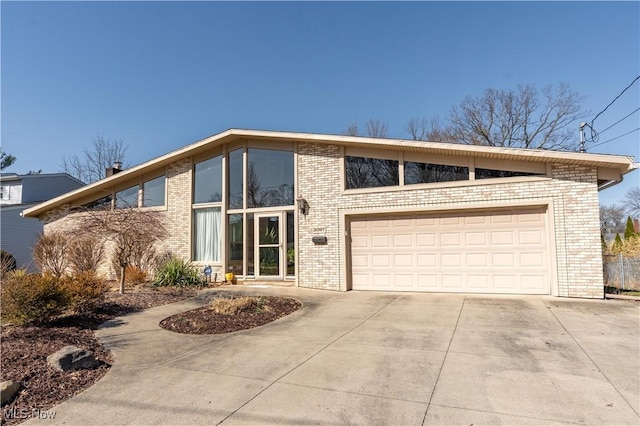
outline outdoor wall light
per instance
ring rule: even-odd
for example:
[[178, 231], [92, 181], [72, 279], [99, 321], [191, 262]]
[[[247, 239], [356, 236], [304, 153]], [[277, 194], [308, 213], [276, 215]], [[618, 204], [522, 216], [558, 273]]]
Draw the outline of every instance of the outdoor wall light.
[[298, 198], [297, 201], [297, 205], [299, 210], [303, 215], [307, 215], [309, 211], [309, 207], [310, 207], [307, 201], [303, 198]]

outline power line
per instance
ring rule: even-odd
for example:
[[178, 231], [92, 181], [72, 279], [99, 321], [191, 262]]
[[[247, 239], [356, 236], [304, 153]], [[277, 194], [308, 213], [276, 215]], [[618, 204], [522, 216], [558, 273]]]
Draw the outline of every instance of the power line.
[[621, 97], [624, 92], [630, 88], [634, 83], [640, 79], [640, 75], [639, 75], [617, 96], [600, 112], [592, 119], [591, 124], [592, 128], [595, 120], [609, 108], [617, 99]]
[[591, 146], [590, 148], [593, 148], [618, 139], [640, 130], [640, 127], [623, 134], [605, 141], [603, 142], [601, 142]]
[[632, 115], [637, 112], [640, 111], [640, 107], [639, 107], [624, 117], [608, 127], [603, 130], [598, 133], [601, 134], [605, 132], [616, 125]]

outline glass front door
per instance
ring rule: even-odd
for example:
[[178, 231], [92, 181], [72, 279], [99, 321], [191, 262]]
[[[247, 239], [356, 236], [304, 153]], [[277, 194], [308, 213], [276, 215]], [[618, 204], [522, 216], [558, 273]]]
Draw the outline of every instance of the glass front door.
[[283, 256], [283, 228], [282, 213], [275, 214], [256, 214], [254, 223], [255, 229], [254, 237], [256, 241], [255, 248], [255, 258], [258, 263], [255, 273], [257, 277], [266, 278], [283, 278], [282, 262]]

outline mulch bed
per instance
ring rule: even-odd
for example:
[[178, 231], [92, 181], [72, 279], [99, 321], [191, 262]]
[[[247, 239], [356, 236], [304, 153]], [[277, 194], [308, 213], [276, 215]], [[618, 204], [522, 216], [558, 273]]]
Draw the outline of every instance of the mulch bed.
[[174, 315], [161, 321], [160, 326], [171, 331], [188, 334], [221, 334], [253, 328], [271, 322], [288, 315], [301, 307], [301, 303], [294, 299], [279, 297], [260, 297], [261, 303], [261, 308], [257, 309], [253, 307], [247, 310], [242, 310], [232, 314], [222, 314], [216, 313], [208, 306]]
[[[32, 414], [35, 408], [43, 412], [88, 388], [106, 374], [112, 361], [110, 352], [99, 344], [93, 332], [100, 324], [114, 317], [182, 300], [196, 295], [196, 291], [191, 289], [142, 289], [128, 290], [127, 294], [108, 293], [104, 301], [93, 314], [68, 316], [42, 327], [26, 327], [6, 326], [2, 327], [0, 344], [1, 358], [1, 381], [10, 380], [19, 381], [23, 386], [17, 397], [9, 404], [2, 407], [2, 424], [10, 425], [19, 423]], [[73, 345], [87, 349], [102, 363], [94, 370], [59, 372], [48, 367], [45, 357], [68, 345]]]

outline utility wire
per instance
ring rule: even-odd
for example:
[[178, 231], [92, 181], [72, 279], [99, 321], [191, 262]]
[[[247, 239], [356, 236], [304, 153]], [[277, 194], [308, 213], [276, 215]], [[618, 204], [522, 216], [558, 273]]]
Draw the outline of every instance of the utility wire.
[[632, 115], [637, 112], [640, 111], [640, 107], [639, 107], [624, 117], [608, 127], [597, 133], [601, 134], [605, 132], [616, 125]]
[[592, 128], [595, 120], [609, 108], [617, 99], [621, 97], [624, 92], [630, 88], [634, 83], [640, 79], [640, 75], [639, 75], [617, 96], [600, 112], [592, 119], [591, 124]]
[[640, 127], [623, 134], [605, 141], [603, 142], [601, 142], [591, 146], [590, 148], [593, 148], [618, 139], [640, 130]]

